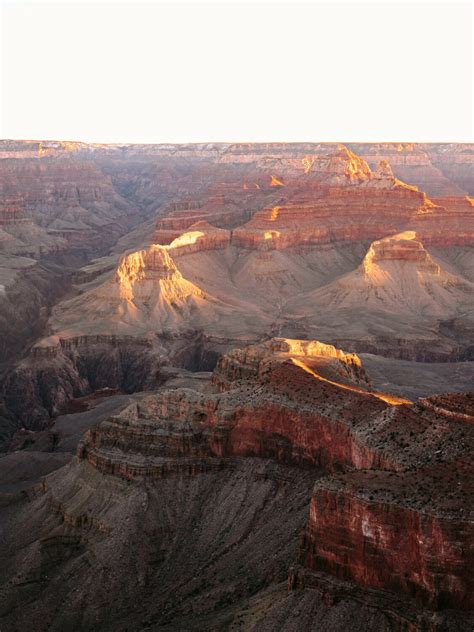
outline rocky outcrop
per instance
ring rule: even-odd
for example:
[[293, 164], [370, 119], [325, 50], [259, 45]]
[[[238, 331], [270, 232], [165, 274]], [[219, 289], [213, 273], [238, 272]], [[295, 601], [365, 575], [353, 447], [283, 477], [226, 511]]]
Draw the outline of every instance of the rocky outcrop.
[[[51, 589], [56, 594], [71, 579], [70, 566], [75, 567], [74, 582], [99, 564], [108, 564], [108, 591], [121, 599], [126, 585], [161, 605], [146, 625], [179, 621], [184, 630], [211, 607], [220, 611], [221, 601], [214, 601], [214, 580], [222, 587], [229, 564], [240, 583], [225, 600], [225, 618], [241, 619], [232, 609], [245, 594], [255, 595], [253, 604], [245, 601], [244, 622], [270, 600], [262, 615], [268, 630], [278, 628], [278, 609], [305, 602], [315, 610], [305, 621], [321, 616], [340, 616], [339, 603], [345, 603], [348, 622], [362, 617], [360, 627], [375, 631], [389, 625], [405, 632], [468, 628], [472, 594], [470, 575], [474, 518], [471, 514], [473, 425], [463, 417], [472, 413], [472, 396], [456, 394], [414, 403], [372, 390], [359, 357], [318, 341], [279, 338], [229, 353], [219, 361], [212, 378], [190, 377], [186, 387], [163, 388], [128, 404], [87, 432], [77, 449], [77, 459], [45, 479], [8, 513], [3, 533], [8, 548], [18, 541], [29, 554], [27, 563], [4, 554], [0, 611], [8, 622], [19, 615], [14, 599], [16, 587], [32, 581], [47, 569], [52, 579], [37, 585], [33, 607], [39, 613]], [[248, 556], [253, 578], [259, 577], [258, 586], [248, 586], [243, 579], [242, 564]], [[79, 615], [69, 608], [55, 615], [69, 626]], [[258, 591], [281, 581], [283, 596]], [[191, 564], [194, 580], [183, 590], [183, 573]], [[203, 574], [209, 575], [205, 598], [197, 599]], [[98, 589], [94, 572], [80, 590]], [[147, 581], [129, 582], [132, 570]], [[88, 605], [80, 619], [91, 621]], [[122, 567], [132, 569], [123, 580]], [[317, 480], [311, 494], [308, 482]], [[263, 545], [266, 558], [257, 557]], [[205, 617], [198, 624], [205, 629]]]
[[431, 196], [453, 195], [457, 196], [472, 192], [472, 176], [467, 175], [472, 167], [472, 145], [452, 145], [404, 143], [376, 143], [372, 144], [349, 144], [351, 148], [367, 161], [373, 169], [381, 159], [389, 163], [397, 177], [406, 182], [412, 183]]
[[302, 186], [288, 199], [282, 203], [257, 212], [247, 224], [233, 232], [233, 242], [242, 248], [284, 249], [343, 241], [361, 241], [381, 238], [391, 231], [396, 232], [407, 226], [414, 215], [433, 206], [423, 193], [398, 181], [388, 173], [386, 167], [374, 173], [367, 173], [364, 180], [353, 183], [350, 178], [351, 170], [347, 174], [347, 182], [337, 187], [314, 183]]
[[211, 251], [219, 250], [225, 248], [230, 245], [231, 231], [218, 228], [210, 224], [206, 221], [202, 220], [190, 226], [188, 230], [173, 240], [169, 246], [169, 250], [174, 257], [210, 250]]
[[[403, 358], [431, 361], [444, 358], [450, 361], [463, 358], [463, 354], [469, 347], [463, 343], [462, 326], [469, 331], [469, 306], [472, 301], [474, 287], [464, 276], [454, 274], [439, 263], [430, 255], [414, 230], [401, 233], [373, 242], [361, 264], [357, 269], [329, 284], [294, 300], [290, 318], [299, 318], [300, 326], [307, 322], [308, 332], [318, 327], [324, 339], [358, 352], [366, 352]], [[442, 333], [441, 324], [462, 315], [464, 326], [459, 323]], [[337, 330], [344, 331], [344, 337], [337, 335]], [[314, 305], [319, 308], [315, 314]]]
[[420, 404], [426, 408], [446, 417], [469, 423], [474, 423], [474, 392], [470, 393], [447, 393], [426, 398], [420, 398]]
[[79, 397], [106, 387], [128, 392], [155, 387], [167, 378], [162, 377], [161, 368], [165, 362], [162, 350], [152, 347], [148, 341], [110, 336], [93, 336], [74, 339], [62, 340], [54, 337], [33, 348], [31, 353], [7, 373], [3, 381], [2, 392], [6, 407], [15, 415], [16, 427], [21, 426], [36, 430], [44, 429], [51, 417], [57, 416], [73, 398]]
[[[361, 388], [360, 360], [321, 343], [279, 339], [227, 355], [216, 368], [213, 380], [221, 392], [209, 393], [183, 389], [163, 392], [131, 405], [87, 434], [78, 447], [78, 458], [102, 472], [131, 480], [196, 474], [232, 465], [232, 458], [257, 456], [283, 463], [311, 464], [340, 473], [318, 479], [313, 492], [307, 526], [301, 544], [300, 562], [306, 573], [326, 573], [340, 580], [399, 594], [433, 610], [448, 608], [472, 609], [470, 577], [474, 520], [468, 506], [473, 493], [471, 453], [474, 437], [472, 426], [459, 414], [472, 408], [471, 396], [443, 397], [443, 405], [413, 404]], [[324, 376], [328, 360], [360, 369], [339, 383]], [[298, 575], [291, 577], [292, 588], [299, 584]]]
[[[242, 351], [233, 351], [220, 361], [214, 372], [213, 382], [221, 393], [207, 395], [186, 390], [169, 391], [130, 407], [119, 418], [111, 420], [89, 435], [79, 449], [80, 457], [103, 464], [108, 460], [122, 459], [122, 466], [115, 466], [127, 476], [135, 477], [139, 471], [160, 469], [162, 458], [215, 456], [219, 458], [250, 455], [275, 458], [290, 462], [308, 462], [331, 467], [334, 463], [361, 464], [383, 461], [383, 456], [366, 449], [354, 436], [356, 419], [360, 420], [358, 413], [348, 414], [351, 408], [363, 407], [365, 416], [379, 412], [387, 406], [387, 396], [370, 392], [367, 378], [357, 357], [316, 342], [277, 339]], [[136, 452], [147, 457], [139, 470], [134, 466], [127, 472], [128, 452]], [[341, 391], [346, 395], [338, 402], [328, 403]], [[393, 402], [403, 402], [393, 397]]]
[[369, 379], [362, 366], [360, 360], [356, 354], [346, 353], [332, 346], [313, 340], [302, 340], [279, 338], [274, 338], [266, 342], [231, 351], [220, 358], [213, 373], [213, 382], [222, 390], [228, 389], [238, 380], [258, 380], [271, 369], [271, 364], [284, 362], [292, 358], [303, 358], [310, 367], [313, 359], [317, 362], [319, 372], [328, 377], [355, 383], [365, 387], [370, 387]]
[[[448, 393], [414, 402], [375, 390], [356, 351], [371, 351], [390, 368], [390, 381], [381, 370], [374, 382], [381, 388], [411, 384], [413, 396], [469, 385], [464, 366], [452, 366], [450, 379], [430, 381], [436, 366], [391, 361], [393, 357], [427, 360], [472, 358], [472, 201], [468, 196], [471, 146], [440, 145], [224, 144], [141, 146], [99, 146], [73, 143], [1, 141], [2, 203], [0, 207], [0, 249], [9, 256], [0, 277], [0, 323], [7, 335], [0, 339], [12, 354], [16, 335], [30, 345], [40, 332], [28, 324], [46, 325], [44, 336], [3, 375], [0, 434], [13, 451], [1, 459], [1, 476], [0, 628], [27, 628], [33, 619], [39, 630], [94, 629], [100, 619], [103, 629], [305, 629], [424, 632], [470, 629], [472, 545], [472, 395]], [[139, 218], [151, 218], [119, 243], [111, 254], [72, 275], [76, 286], [45, 323], [53, 296], [37, 263], [10, 256], [19, 253], [42, 259], [61, 256], [66, 263], [99, 255]], [[185, 375], [169, 365], [196, 370], [212, 370], [214, 374]], [[66, 427], [75, 428], [64, 444], [60, 431]], [[76, 454], [71, 452], [86, 428]]]
[[219, 182], [207, 190], [207, 197], [203, 200], [186, 200], [171, 203], [165, 211], [163, 216], [158, 219], [153, 237], [153, 242], [161, 244], [169, 244], [183, 233], [191, 230], [192, 226], [202, 222], [216, 227], [231, 228], [242, 224], [249, 219], [253, 211], [265, 205], [266, 200], [275, 196], [275, 192], [271, 190], [271, 183], [266, 183], [257, 175], [257, 182], [241, 182], [233, 183]]

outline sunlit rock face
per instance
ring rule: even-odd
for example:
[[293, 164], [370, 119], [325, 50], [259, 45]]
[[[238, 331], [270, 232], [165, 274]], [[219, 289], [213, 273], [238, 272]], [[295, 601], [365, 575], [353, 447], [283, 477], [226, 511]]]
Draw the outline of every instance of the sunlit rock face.
[[175, 265], [167, 250], [160, 246], [154, 245], [145, 250], [139, 251], [126, 256], [122, 260], [117, 270], [116, 277], [119, 288], [119, 296], [130, 302], [138, 301], [149, 302], [155, 300], [171, 305], [172, 301], [181, 302], [191, 295], [202, 296], [201, 292], [190, 283], [184, 280]]
[[390, 310], [397, 306], [399, 311], [410, 310], [416, 317], [417, 311], [420, 318], [438, 313], [447, 317], [462, 304], [468, 305], [472, 298], [474, 287], [470, 282], [458, 278], [445, 270], [433, 260], [420, 241], [416, 240], [416, 232], [407, 231], [372, 243], [359, 269], [321, 290], [321, 299], [326, 296], [326, 305], [330, 305], [332, 295], [332, 303], [344, 307], [367, 304], [378, 304], [380, 309]]
[[[72, 300], [64, 314], [67, 322], [80, 310], [84, 313], [84, 324], [93, 330], [94, 322], [105, 332], [142, 335], [146, 332], [151, 332], [154, 327], [166, 326], [170, 331], [185, 325], [190, 318], [192, 310], [197, 309], [200, 302], [207, 300], [204, 292], [188, 280], [179, 272], [167, 246], [152, 245], [146, 249], [137, 251], [123, 256], [112, 279], [95, 288], [88, 294], [85, 303], [81, 297]], [[110, 319], [113, 323], [113, 327], [102, 328], [104, 318]]]
[[443, 197], [433, 199], [436, 205], [415, 215], [412, 224], [420, 237], [427, 246], [446, 248], [453, 246], [471, 246], [473, 242], [474, 226], [474, 204], [473, 199], [467, 196], [458, 197]]
[[211, 251], [223, 249], [230, 245], [231, 237], [231, 231], [218, 228], [206, 221], [202, 220], [190, 226], [189, 230], [183, 233], [178, 237], [172, 241], [169, 247], [174, 257], [206, 251]]
[[348, 354], [333, 346], [312, 340], [301, 340], [282, 338], [274, 338], [269, 341], [261, 344], [231, 351], [220, 359], [214, 371], [213, 381], [221, 388], [225, 390], [227, 386], [238, 379], [259, 379], [268, 369], [268, 362], [283, 361], [304, 358], [310, 369], [313, 358], [317, 362], [320, 371], [324, 375], [327, 370], [332, 377], [336, 376], [340, 379], [352, 381], [366, 387], [369, 387], [369, 380], [356, 354]]
[[431, 208], [435, 205], [418, 189], [395, 178], [388, 161], [381, 161], [376, 170], [372, 172], [367, 163], [345, 149], [329, 155], [321, 165], [321, 158], [315, 160], [309, 173], [311, 177], [307, 182], [299, 181], [288, 190], [285, 200], [274, 206], [258, 211], [246, 225], [234, 231], [233, 238], [240, 247], [271, 249], [282, 249], [302, 246], [373, 239], [384, 236], [391, 230], [395, 232], [406, 227], [414, 216]]
[[206, 222], [216, 227], [227, 228], [233, 228], [246, 222], [254, 212], [276, 197], [283, 183], [272, 185], [272, 178], [270, 174], [260, 172], [258, 168], [250, 167], [241, 177], [235, 180], [227, 167], [221, 177], [229, 180], [216, 183], [205, 189], [201, 199], [189, 199], [189, 197], [172, 202], [167, 208], [164, 215], [157, 220], [153, 239], [156, 243], [168, 244], [183, 233], [189, 230], [192, 225], [201, 222]]

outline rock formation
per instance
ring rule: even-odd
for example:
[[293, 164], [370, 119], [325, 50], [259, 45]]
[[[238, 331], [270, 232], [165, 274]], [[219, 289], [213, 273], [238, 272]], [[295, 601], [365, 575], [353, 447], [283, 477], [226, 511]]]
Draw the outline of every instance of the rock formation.
[[[308, 522], [302, 546], [301, 561], [304, 568], [325, 572], [372, 587], [404, 593], [430, 608], [473, 608], [469, 572], [474, 527], [468, 499], [472, 497], [472, 464], [467, 461], [474, 435], [466, 419], [449, 413], [455, 401], [455, 409], [465, 411], [471, 397], [444, 398], [443, 407], [430, 405], [430, 399], [416, 406], [366, 391], [355, 383], [367, 384], [358, 358], [317, 342], [277, 340], [223, 356], [213, 376], [223, 394], [216, 396], [186, 390], [170, 391], [132, 405], [88, 435], [78, 449], [78, 455], [100, 471], [127, 478], [171, 476], [183, 471], [193, 476], [214, 467], [223, 468], [227, 457], [257, 455], [285, 462], [308, 461], [330, 469], [344, 465], [358, 470], [319, 479], [313, 492]], [[322, 376], [328, 370], [343, 375], [340, 384]], [[325, 365], [328, 359], [344, 370]]]
[[462, 632], [473, 629], [473, 404], [472, 385], [474, 349], [474, 228], [471, 145], [437, 144], [240, 143], [181, 145], [102, 145], [48, 141], [1, 141], [0, 266], [0, 525], [0, 628], [8, 632], [35, 626], [40, 631], [101, 630], [305, 629], [419, 632]]
[[[472, 395], [446, 395], [413, 403], [374, 391], [358, 357], [320, 342], [279, 338], [222, 356], [211, 379], [189, 381], [188, 387], [163, 389], [133, 402], [88, 431], [77, 447], [77, 460], [48, 476], [23, 502], [8, 495], [4, 538], [25, 542], [22, 522], [28, 521], [30, 540], [25, 544], [29, 564], [3, 565], [0, 610], [7, 625], [22, 618], [13, 597], [25, 582], [37, 586], [31, 594], [33, 612], [45, 614], [43, 630], [51, 625], [43, 606], [60, 587], [59, 578], [70, 588], [73, 565], [75, 581], [89, 573], [90, 580], [81, 584], [80, 595], [89, 597], [81, 610], [75, 598], [55, 611], [61, 625], [91, 626], [92, 608], [104, 609], [97, 600], [99, 574], [89, 572], [104, 563], [116, 597], [124, 604], [125, 582], [147, 601], [147, 624], [162, 625], [171, 620], [187, 630], [192, 616], [202, 628], [210, 615], [215, 620], [223, 606], [213, 573], [217, 571], [221, 587], [232, 572], [239, 582], [226, 610], [229, 621], [237, 622], [245, 608], [249, 622], [257, 620], [266, 631], [272, 629], [276, 615], [296, 599], [304, 600], [302, 617], [333, 611], [342, 595], [353, 620], [374, 631], [387, 624], [405, 630], [469, 629], [471, 623], [473, 518], [471, 510], [474, 425], [466, 418], [472, 415]], [[247, 556], [256, 557], [258, 584], [246, 584], [238, 564]], [[188, 572], [177, 563], [186, 556], [193, 572], [206, 577], [206, 599], [198, 578], [185, 588], [181, 580]], [[110, 629], [124, 616], [118, 608], [108, 618]], [[53, 574], [46, 584], [34, 582], [48, 567]], [[134, 550], [135, 565], [127, 552], [134, 541], [143, 543]], [[271, 606], [257, 614], [252, 603], [261, 608], [271, 594]], [[31, 543], [31, 534], [42, 541], [38, 555]], [[268, 560], [278, 560], [278, 569], [257, 552], [263, 546]], [[142, 583], [129, 581], [130, 574], [148, 578]], [[185, 524], [163, 519], [176, 513]], [[365, 607], [377, 615], [375, 620], [365, 618]], [[277, 589], [278, 582], [285, 584], [285, 574], [290, 591]], [[132, 571], [121, 574], [122, 560]], [[239, 525], [239, 537], [229, 525]], [[231, 540], [222, 539], [230, 528]], [[124, 610], [136, 612], [131, 603]], [[311, 477], [317, 481], [310, 492]]]

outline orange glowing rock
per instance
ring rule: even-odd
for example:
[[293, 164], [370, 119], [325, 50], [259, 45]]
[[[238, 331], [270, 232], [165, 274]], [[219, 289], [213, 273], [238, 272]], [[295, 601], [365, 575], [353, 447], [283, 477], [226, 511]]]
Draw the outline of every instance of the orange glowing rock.
[[276, 177], [277, 176], [272, 175], [271, 178], [271, 182], [270, 186], [275, 187], [281, 187], [285, 186], [283, 182]]
[[304, 170], [305, 174], [308, 174], [311, 170], [315, 162], [315, 157], [306, 156], [301, 160]]

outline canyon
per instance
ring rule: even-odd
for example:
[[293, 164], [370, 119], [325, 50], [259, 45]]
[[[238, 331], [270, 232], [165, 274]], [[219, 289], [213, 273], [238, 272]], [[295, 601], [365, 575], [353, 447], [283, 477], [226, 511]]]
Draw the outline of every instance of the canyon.
[[32, 619], [39, 630], [349, 630], [425, 632], [469, 630], [473, 628], [474, 312], [474, 146], [454, 144], [252, 143], [181, 145], [107, 145], [53, 141], [0, 141], [0, 503], [2, 546], [0, 554], [0, 629], [23, 630]]

